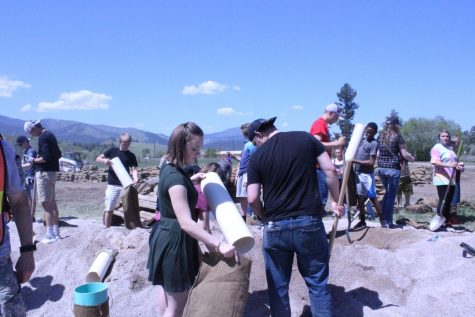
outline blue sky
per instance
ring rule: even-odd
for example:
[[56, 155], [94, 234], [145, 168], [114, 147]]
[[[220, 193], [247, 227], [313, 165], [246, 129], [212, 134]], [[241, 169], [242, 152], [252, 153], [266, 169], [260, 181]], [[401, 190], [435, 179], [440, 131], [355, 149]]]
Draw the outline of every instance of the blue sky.
[[261, 117], [278, 116], [277, 125], [280, 130], [308, 130], [313, 121], [320, 116], [326, 104], [337, 100], [336, 93], [347, 82], [359, 93], [355, 100], [360, 105], [353, 122], [382, 122], [391, 109], [398, 111], [403, 120], [415, 117], [433, 117], [440, 115], [455, 121], [466, 131], [475, 125], [472, 96], [475, 90], [475, 1], [257, 1], [110, 1], [28, 1], [2, 0], [0, 6], [0, 114], [19, 119], [57, 118], [75, 120], [88, 123], [138, 128], [168, 135], [178, 123], [195, 120], [207, 133], [221, 131]]

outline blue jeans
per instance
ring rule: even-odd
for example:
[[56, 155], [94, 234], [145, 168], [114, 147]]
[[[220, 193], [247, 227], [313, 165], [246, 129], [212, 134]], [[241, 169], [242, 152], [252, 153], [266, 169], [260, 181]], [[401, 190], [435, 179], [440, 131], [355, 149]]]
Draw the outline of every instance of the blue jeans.
[[317, 180], [318, 190], [320, 194], [323, 209], [327, 208], [326, 207], [328, 196], [328, 187], [326, 179], [326, 175], [322, 170], [317, 168], [316, 170]]
[[327, 287], [329, 268], [329, 262], [328, 243], [323, 223], [320, 217], [306, 216], [301, 216], [273, 222], [269, 221], [264, 227], [263, 247], [271, 315], [275, 317], [291, 317], [291, 312], [289, 302], [289, 284], [291, 276], [294, 254], [297, 254], [297, 262], [299, 271], [309, 290], [309, 297], [313, 316], [331, 316], [331, 296]]
[[383, 220], [389, 225], [393, 225], [393, 214], [395, 199], [396, 199], [401, 171], [396, 169], [390, 168], [379, 168], [378, 173], [385, 190], [385, 194], [381, 205], [383, 213]]

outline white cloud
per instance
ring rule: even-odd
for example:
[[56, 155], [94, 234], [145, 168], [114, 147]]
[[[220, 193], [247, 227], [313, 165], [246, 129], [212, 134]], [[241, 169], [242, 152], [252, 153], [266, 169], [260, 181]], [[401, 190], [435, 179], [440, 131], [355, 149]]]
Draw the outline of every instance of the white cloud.
[[237, 91], [241, 91], [239, 86], [234, 86], [230, 87], [230, 86], [213, 81], [209, 80], [210, 81], [203, 82], [198, 85], [188, 85], [183, 88], [182, 93], [182, 94], [187, 95], [195, 95], [199, 94], [206, 95], [210, 95], [222, 93], [224, 91], [229, 89]]
[[234, 108], [230, 107], [223, 107], [217, 109], [217, 113], [218, 115], [227, 116], [235, 115], [236, 116], [252, 116], [255, 114], [252, 112], [244, 112], [236, 111]]
[[299, 105], [293, 105], [292, 108], [294, 110], [302, 110], [303, 108], [303, 106]]
[[27, 104], [23, 106], [19, 109], [23, 112], [26, 112], [30, 110], [31, 110], [32, 107], [31, 104]]
[[222, 107], [217, 110], [217, 114], [220, 115], [228, 116], [236, 114], [236, 110], [231, 107]]
[[0, 76], [0, 97], [5, 97], [9, 98], [12, 97], [13, 92], [18, 89], [21, 88], [29, 88], [32, 86], [29, 84], [25, 83], [21, 81], [8, 79], [6, 76]]
[[283, 124], [282, 122], [282, 127], [287, 127], [289, 125], [288, 122], [284, 122]]
[[104, 110], [110, 107], [108, 103], [111, 99], [111, 96], [105, 94], [95, 93], [88, 90], [81, 90], [79, 91], [62, 93], [59, 97], [59, 99], [53, 102], [40, 102], [36, 110], [40, 112], [63, 110], [89, 110], [102, 109]]

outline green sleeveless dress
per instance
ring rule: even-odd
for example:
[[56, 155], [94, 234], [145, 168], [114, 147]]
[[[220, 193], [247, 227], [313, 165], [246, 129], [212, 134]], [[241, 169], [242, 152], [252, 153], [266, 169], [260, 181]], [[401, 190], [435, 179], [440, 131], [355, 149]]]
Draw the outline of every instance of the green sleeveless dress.
[[196, 222], [198, 217], [195, 207], [198, 195], [191, 181], [182, 169], [169, 163], [164, 165], [160, 172], [159, 183], [159, 200], [161, 216], [160, 222], [157, 229], [151, 235], [149, 245], [149, 254], [147, 266], [149, 273], [148, 279], [155, 285], [162, 285], [167, 292], [182, 292], [190, 289], [193, 285], [200, 266], [199, 257], [199, 248], [197, 240], [190, 236], [182, 230], [176, 218], [175, 212], [173, 209], [168, 191], [172, 186], [181, 185], [186, 188], [189, 207], [191, 212], [192, 219]]

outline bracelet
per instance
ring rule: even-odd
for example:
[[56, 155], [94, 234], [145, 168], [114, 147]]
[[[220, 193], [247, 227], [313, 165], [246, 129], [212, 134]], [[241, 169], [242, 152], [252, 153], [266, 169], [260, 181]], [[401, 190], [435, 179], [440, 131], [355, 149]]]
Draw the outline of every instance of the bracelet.
[[18, 249], [20, 249], [20, 253], [24, 253], [32, 251], [36, 251], [37, 249], [35, 244], [31, 244], [33, 245], [28, 245], [22, 246]]

